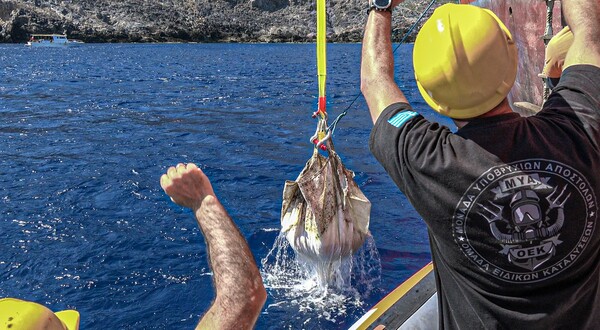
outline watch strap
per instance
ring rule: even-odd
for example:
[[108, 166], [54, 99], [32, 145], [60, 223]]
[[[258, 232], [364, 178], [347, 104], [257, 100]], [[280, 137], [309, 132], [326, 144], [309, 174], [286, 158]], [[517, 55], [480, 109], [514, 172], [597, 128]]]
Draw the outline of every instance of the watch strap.
[[367, 16], [369, 15], [372, 10], [383, 12], [387, 11], [388, 12], [392, 13], [392, 8], [390, 7], [383, 9], [381, 9], [375, 6], [376, 5], [371, 5], [367, 10]]

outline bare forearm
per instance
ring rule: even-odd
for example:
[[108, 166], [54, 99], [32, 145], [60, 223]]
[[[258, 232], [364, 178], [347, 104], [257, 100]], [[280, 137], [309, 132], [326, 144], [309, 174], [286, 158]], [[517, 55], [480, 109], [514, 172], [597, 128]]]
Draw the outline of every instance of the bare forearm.
[[203, 200], [201, 208], [196, 211], [196, 218], [205, 237], [208, 249], [210, 266], [213, 272], [216, 295], [215, 301], [199, 325], [205, 324], [217, 329], [251, 329], [255, 323], [259, 313], [266, 299], [266, 294], [259, 271], [253, 257], [245, 240], [219, 201], [212, 196], [208, 196]]
[[565, 67], [577, 64], [588, 64], [600, 67], [600, 1], [595, 0], [591, 1], [575, 0], [562, 0], [563, 12], [574, 36], [574, 40], [565, 60]]
[[369, 16], [365, 30], [363, 40], [361, 68], [361, 90], [364, 96], [370, 111], [374, 123], [382, 111], [389, 105], [396, 102], [407, 102], [405, 97], [394, 81], [394, 61], [391, 40], [391, 13], [387, 12], [372, 12]]
[[213, 274], [216, 296], [212, 305], [197, 325], [197, 329], [251, 329], [255, 323], [266, 299], [266, 294], [258, 268], [244, 238], [217, 198], [208, 177], [193, 163], [184, 164], [180, 163], [175, 167], [169, 167], [166, 173], [161, 176], [160, 183], [165, 192], [170, 196], [171, 200], [179, 205], [194, 210], [197, 221], [204, 235], [207, 246], [210, 264]]

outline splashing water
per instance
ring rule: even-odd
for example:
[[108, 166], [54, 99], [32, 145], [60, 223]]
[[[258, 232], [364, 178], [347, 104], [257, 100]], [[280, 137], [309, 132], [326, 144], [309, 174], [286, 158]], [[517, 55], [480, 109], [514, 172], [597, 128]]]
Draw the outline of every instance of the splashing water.
[[352, 257], [330, 263], [316, 264], [308, 262], [299, 255], [295, 254], [284, 234], [280, 233], [266, 257], [261, 261], [262, 267], [262, 273], [265, 285], [275, 302], [268, 305], [263, 313], [288, 313], [293, 320], [294, 325], [288, 325], [290, 329], [305, 328], [313, 328], [315, 323], [329, 322], [337, 323], [358, 309], [365, 311], [364, 301], [379, 288], [381, 277], [381, 266], [379, 254], [372, 237], [368, 235], [362, 247]]

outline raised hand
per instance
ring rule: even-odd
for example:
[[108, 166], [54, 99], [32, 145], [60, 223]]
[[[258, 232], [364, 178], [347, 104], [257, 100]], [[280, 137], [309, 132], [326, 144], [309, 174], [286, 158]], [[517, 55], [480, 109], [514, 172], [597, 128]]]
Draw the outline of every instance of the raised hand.
[[181, 206], [189, 208], [195, 211], [200, 208], [202, 202], [206, 196], [215, 196], [212, 186], [207, 176], [193, 163], [184, 164], [180, 163], [175, 167], [170, 167], [165, 174], [161, 175], [160, 184], [164, 191], [170, 196], [172, 201]]

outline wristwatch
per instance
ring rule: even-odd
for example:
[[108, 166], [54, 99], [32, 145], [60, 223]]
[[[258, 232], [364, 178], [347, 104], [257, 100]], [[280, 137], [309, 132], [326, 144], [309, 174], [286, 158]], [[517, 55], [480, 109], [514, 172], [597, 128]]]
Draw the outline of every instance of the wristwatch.
[[367, 14], [369, 14], [371, 10], [392, 12], [392, 7], [391, 9], [392, 1], [393, 0], [371, 0], [370, 2], [371, 4], [368, 10], [367, 9]]

